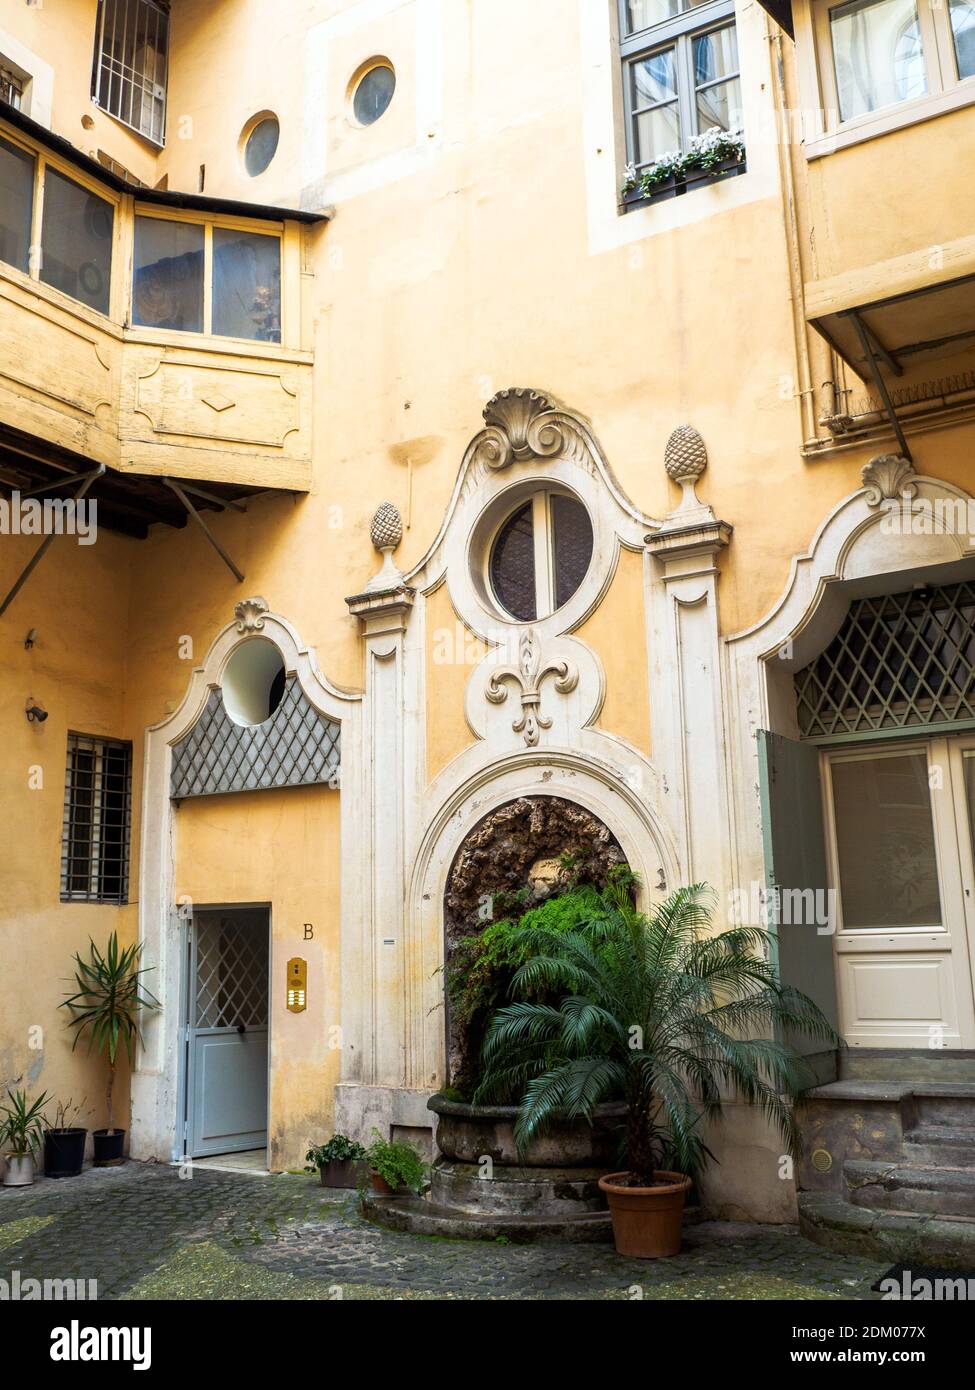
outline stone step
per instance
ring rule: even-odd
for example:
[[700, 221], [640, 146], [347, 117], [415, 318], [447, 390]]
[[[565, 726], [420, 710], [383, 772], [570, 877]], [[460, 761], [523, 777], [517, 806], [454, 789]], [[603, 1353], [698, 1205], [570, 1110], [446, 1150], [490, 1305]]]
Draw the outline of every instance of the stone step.
[[912, 1084], [916, 1112], [919, 1123], [955, 1126], [975, 1126], [975, 1083], [945, 1082]]
[[886, 1162], [849, 1160], [843, 1165], [849, 1200], [855, 1206], [879, 1210], [916, 1213], [928, 1215], [975, 1218], [975, 1170], [967, 1169], [930, 1167], [912, 1167], [900, 1162]]
[[581, 1212], [555, 1217], [545, 1215], [466, 1213], [437, 1205], [422, 1197], [386, 1197], [367, 1192], [362, 1196], [361, 1209], [366, 1219], [387, 1229], [444, 1238], [479, 1240], [505, 1240], [515, 1244], [605, 1243], [613, 1240], [610, 1212]]
[[838, 1053], [838, 1080], [939, 1082], [950, 1081], [975, 1083], [975, 1051], [968, 1050], [919, 1048], [908, 1049], [843, 1048]]
[[902, 1151], [903, 1158], [911, 1167], [928, 1166], [948, 1168], [970, 1168], [975, 1170], [975, 1126], [924, 1125], [908, 1132], [905, 1136]]
[[832, 1192], [801, 1192], [798, 1196], [799, 1223], [802, 1234], [819, 1245], [840, 1253], [859, 1254], [890, 1263], [932, 1267], [975, 1273], [975, 1222], [962, 1219], [873, 1210], [855, 1205]]

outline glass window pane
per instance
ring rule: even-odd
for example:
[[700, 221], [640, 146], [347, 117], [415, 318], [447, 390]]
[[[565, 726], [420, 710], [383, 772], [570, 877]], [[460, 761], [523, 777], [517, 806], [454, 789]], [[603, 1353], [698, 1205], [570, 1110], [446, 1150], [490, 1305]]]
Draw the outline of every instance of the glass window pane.
[[114, 215], [113, 205], [47, 166], [45, 173], [44, 186], [40, 279], [105, 315], [109, 311]]
[[727, 82], [719, 83], [697, 92], [697, 110], [698, 132], [702, 133], [711, 128], [717, 127], [723, 130], [739, 129], [742, 123], [741, 110], [740, 81], [737, 77]]
[[830, 11], [830, 24], [841, 120], [847, 120], [867, 112], [922, 95], [927, 89], [922, 43], [915, 0], [853, 0]]
[[372, 124], [382, 116], [391, 102], [395, 88], [395, 74], [392, 68], [387, 65], [380, 65], [369, 70], [362, 78], [355, 91], [353, 99], [353, 109], [355, 118], [363, 127]]
[[593, 551], [593, 534], [589, 516], [583, 505], [573, 498], [554, 493], [551, 498], [555, 583], [555, 605], [557, 609], [569, 600], [582, 582], [588, 570]]
[[700, 85], [737, 74], [739, 67], [736, 28], [733, 24], [723, 28], [700, 35], [693, 39], [693, 53], [696, 85]]
[[280, 343], [280, 239], [271, 235], [213, 228], [213, 290], [212, 327], [214, 334]]
[[975, 75], [975, 7], [967, 0], [950, 0], [950, 12], [959, 78], [963, 79]]
[[244, 160], [247, 173], [253, 178], [266, 171], [276, 152], [280, 133], [278, 120], [272, 116], [259, 122], [249, 135], [245, 145]]
[[640, 114], [636, 119], [636, 164], [641, 165], [660, 159], [665, 154], [679, 151], [681, 146], [678, 102]]
[[199, 225], [140, 216], [135, 218], [135, 240], [132, 321], [136, 325], [196, 332], [203, 331], [204, 277], [204, 227]]
[[35, 159], [30, 155], [0, 138], [0, 260], [24, 272], [28, 272]]
[[537, 615], [534, 550], [533, 505], [529, 502], [515, 513], [502, 527], [493, 546], [490, 562], [490, 578], [498, 601], [511, 616], [520, 621], [534, 620]]
[[920, 751], [894, 756], [834, 763], [831, 771], [844, 929], [909, 925], [938, 925], [942, 922], [926, 754]]
[[627, 0], [624, 9], [624, 18], [625, 34], [629, 35], [666, 20], [686, 10], [695, 8], [698, 4], [707, 3], [707, 0], [654, 0]]
[[642, 58], [630, 64], [632, 106], [634, 111], [639, 111], [649, 106], [674, 99], [677, 94], [677, 81], [675, 63], [675, 49], [671, 47]]

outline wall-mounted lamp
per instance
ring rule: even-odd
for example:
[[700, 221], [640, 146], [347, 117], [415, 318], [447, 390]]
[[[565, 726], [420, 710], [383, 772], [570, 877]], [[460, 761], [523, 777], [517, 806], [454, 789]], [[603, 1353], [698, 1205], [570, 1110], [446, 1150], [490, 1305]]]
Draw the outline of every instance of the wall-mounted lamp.
[[26, 704], [26, 716], [29, 722], [44, 722], [48, 717], [48, 712], [42, 707], [33, 701], [33, 697], [28, 697]]

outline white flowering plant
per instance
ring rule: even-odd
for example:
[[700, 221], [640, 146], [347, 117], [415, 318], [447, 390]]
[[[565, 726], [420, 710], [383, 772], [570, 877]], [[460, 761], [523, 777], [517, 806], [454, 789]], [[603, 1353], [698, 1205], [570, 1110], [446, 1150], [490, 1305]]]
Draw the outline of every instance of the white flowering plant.
[[745, 151], [742, 129], [724, 130], [714, 127], [692, 138], [686, 151], [673, 151], [665, 153], [638, 174], [633, 163], [628, 163], [624, 171], [623, 196], [639, 189], [642, 196], [650, 196], [657, 186], [674, 176], [678, 177], [693, 171], [708, 171], [718, 168], [731, 158], [740, 163], [744, 161]]

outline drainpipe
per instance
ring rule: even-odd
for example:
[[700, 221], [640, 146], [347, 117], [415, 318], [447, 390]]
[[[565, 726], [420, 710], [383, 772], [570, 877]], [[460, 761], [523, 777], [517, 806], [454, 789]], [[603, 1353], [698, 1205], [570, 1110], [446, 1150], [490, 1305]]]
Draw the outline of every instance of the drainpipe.
[[795, 179], [791, 147], [791, 130], [784, 73], [784, 61], [781, 30], [765, 18], [766, 36], [772, 48], [772, 75], [776, 93], [779, 134], [779, 161], [785, 196], [783, 203], [783, 221], [789, 261], [790, 284], [794, 313], [794, 335], [799, 383], [796, 394], [799, 402], [800, 434], [804, 448], [821, 443], [823, 438], [818, 431], [816, 396], [819, 389], [835, 390], [834, 380], [825, 380], [820, 388], [813, 388], [808, 326], [805, 317], [802, 262]]

